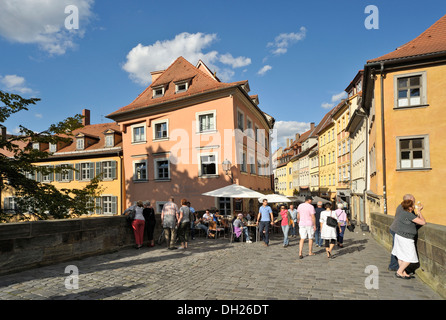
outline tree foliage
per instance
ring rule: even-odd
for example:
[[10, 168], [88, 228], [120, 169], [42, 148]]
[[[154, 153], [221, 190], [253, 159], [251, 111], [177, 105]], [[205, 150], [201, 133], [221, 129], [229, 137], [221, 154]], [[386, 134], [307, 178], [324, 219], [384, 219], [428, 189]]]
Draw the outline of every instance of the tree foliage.
[[[31, 212], [41, 219], [46, 219], [50, 217], [60, 219], [85, 214], [94, 210], [94, 198], [99, 195], [99, 177], [94, 178], [84, 189], [63, 189], [59, 190], [50, 184], [42, 183], [33, 179], [30, 173], [45, 175], [52, 173], [59, 173], [64, 169], [59, 167], [51, 168], [47, 166], [37, 166], [37, 162], [47, 159], [51, 155], [47, 152], [31, 148], [34, 142], [55, 144], [62, 142], [66, 143], [72, 141], [72, 131], [82, 127], [82, 115], [77, 114], [58, 123], [50, 125], [48, 129], [42, 132], [36, 132], [21, 125], [19, 135], [8, 135], [0, 139], [0, 193], [10, 189], [14, 190], [20, 212]], [[11, 116], [19, 112], [26, 111], [41, 99], [35, 98], [25, 99], [18, 95], [5, 92], [0, 90], [0, 127]], [[0, 207], [0, 223], [8, 220], [8, 214]]]

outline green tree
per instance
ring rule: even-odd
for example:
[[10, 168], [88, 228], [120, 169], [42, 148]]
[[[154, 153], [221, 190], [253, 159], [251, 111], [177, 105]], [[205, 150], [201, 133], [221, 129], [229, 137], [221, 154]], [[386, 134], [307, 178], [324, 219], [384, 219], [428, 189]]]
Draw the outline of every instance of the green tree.
[[[49, 143], [68, 142], [72, 141], [72, 131], [82, 127], [82, 115], [77, 114], [49, 127], [48, 129], [42, 132], [35, 132], [20, 125], [19, 135], [3, 136], [0, 140], [0, 194], [7, 188], [13, 188], [18, 199], [19, 212], [32, 212], [41, 219], [46, 219], [51, 216], [58, 219], [85, 214], [94, 210], [94, 198], [100, 193], [99, 186], [99, 177], [95, 178], [83, 189], [65, 189], [59, 190], [50, 184], [41, 183], [32, 178], [31, 173], [46, 175], [51, 172], [58, 173], [65, 169], [60, 167], [52, 168], [33, 164], [49, 157], [49, 153], [32, 148], [32, 144], [36, 142], [43, 143]], [[30, 106], [34, 105], [41, 99], [35, 98], [25, 99], [18, 95], [5, 92], [0, 90], [0, 127], [4, 127], [3, 123], [13, 114], [23, 111], [28, 111]], [[0, 207], [0, 222], [5, 222], [9, 215]]]

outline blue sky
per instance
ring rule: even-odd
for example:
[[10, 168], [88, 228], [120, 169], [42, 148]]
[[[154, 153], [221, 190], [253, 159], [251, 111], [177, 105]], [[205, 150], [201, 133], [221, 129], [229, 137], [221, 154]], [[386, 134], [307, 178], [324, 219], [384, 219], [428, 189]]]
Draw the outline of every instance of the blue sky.
[[[50, 125], [87, 108], [91, 110], [91, 123], [110, 122], [106, 115], [129, 103], [148, 85], [149, 72], [167, 67], [179, 54], [195, 65], [200, 57], [225, 81], [249, 80], [252, 94], [258, 94], [261, 108], [277, 120], [280, 138], [308, 129], [310, 122], [318, 123], [329, 109], [322, 107], [335, 104], [349, 83], [368, 60], [385, 54], [416, 37], [446, 13], [446, 5], [443, 0], [432, 0], [422, 3], [412, 0], [374, 0], [252, 1], [177, 1], [161, 2], [133, 0], [128, 1], [106, 0], [0, 0], [0, 89], [42, 99], [37, 105], [10, 118], [5, 124], [11, 133], [15, 133], [20, 124], [36, 131], [43, 131]], [[370, 15], [364, 12], [367, 5], [375, 5], [379, 10], [379, 29], [367, 29], [363, 22]], [[63, 12], [68, 5], [75, 5], [79, 10], [79, 29], [69, 30], [65, 29], [65, 20], [73, 11]]]

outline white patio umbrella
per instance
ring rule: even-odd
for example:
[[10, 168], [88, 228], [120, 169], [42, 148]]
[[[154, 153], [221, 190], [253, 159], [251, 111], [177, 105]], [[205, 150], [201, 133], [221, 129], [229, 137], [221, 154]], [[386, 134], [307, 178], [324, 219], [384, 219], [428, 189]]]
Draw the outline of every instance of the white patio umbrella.
[[242, 186], [235, 184], [233, 184], [228, 186], [211, 191], [202, 194], [202, 195], [216, 197], [239, 198], [257, 198], [265, 196], [261, 193]]
[[258, 198], [258, 200], [261, 204], [263, 201], [263, 199], [267, 199], [268, 203], [277, 203], [290, 202], [292, 201], [285, 196], [278, 194], [269, 194], [267, 195], [263, 195], [263, 196]]

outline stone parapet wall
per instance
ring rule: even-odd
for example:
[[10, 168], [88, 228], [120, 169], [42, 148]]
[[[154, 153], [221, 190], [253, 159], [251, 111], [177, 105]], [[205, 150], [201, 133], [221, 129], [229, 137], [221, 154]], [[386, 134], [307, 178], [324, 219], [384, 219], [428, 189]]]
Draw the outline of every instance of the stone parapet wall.
[[[446, 226], [428, 223], [419, 229], [416, 245], [418, 253], [420, 265], [416, 272], [417, 276], [431, 287], [443, 297], [446, 298]], [[389, 251], [389, 263], [390, 261], [390, 252], [392, 248], [392, 237], [389, 231], [390, 226], [394, 220], [394, 216], [373, 212], [371, 215], [371, 232], [374, 238]]]

